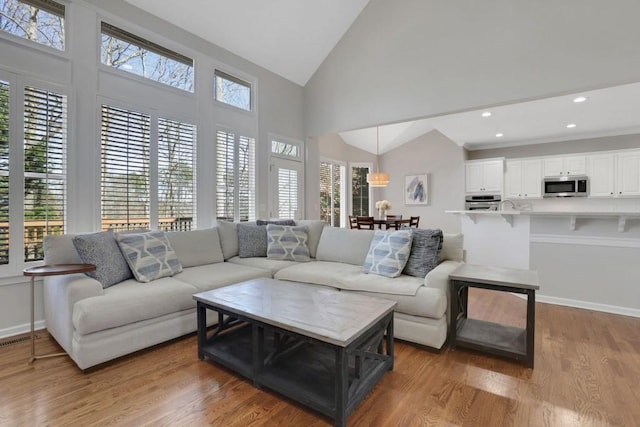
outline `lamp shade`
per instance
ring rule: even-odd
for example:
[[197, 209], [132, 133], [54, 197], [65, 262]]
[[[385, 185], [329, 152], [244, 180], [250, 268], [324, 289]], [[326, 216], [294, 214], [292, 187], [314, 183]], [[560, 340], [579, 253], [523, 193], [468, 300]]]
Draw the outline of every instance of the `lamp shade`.
[[384, 172], [376, 172], [374, 173], [368, 173], [366, 177], [369, 186], [374, 187], [386, 187], [389, 182], [389, 175]]

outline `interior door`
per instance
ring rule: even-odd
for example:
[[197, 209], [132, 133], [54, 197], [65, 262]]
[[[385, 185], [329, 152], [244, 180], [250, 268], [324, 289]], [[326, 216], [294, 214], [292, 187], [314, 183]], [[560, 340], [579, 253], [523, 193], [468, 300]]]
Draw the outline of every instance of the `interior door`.
[[278, 157], [271, 157], [270, 178], [271, 195], [270, 218], [304, 219], [303, 182], [303, 165], [301, 161], [290, 160]]

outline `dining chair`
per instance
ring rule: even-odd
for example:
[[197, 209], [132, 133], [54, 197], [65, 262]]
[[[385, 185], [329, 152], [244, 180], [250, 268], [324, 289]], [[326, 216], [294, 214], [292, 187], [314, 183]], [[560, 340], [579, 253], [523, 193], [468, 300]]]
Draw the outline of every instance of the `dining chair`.
[[374, 218], [371, 216], [358, 216], [356, 217], [357, 221], [357, 228], [360, 229], [368, 229], [373, 230], [374, 228]]
[[411, 216], [410, 218], [409, 227], [415, 228], [419, 228], [418, 227], [420, 216]]
[[357, 223], [357, 216], [351, 215], [349, 217], [349, 224], [351, 229], [356, 229], [358, 228]]
[[397, 230], [400, 228], [400, 223], [398, 222], [393, 223], [389, 221], [398, 221], [402, 220], [402, 215], [386, 215], [386, 221], [387, 219], [386, 228], [387, 230], [393, 227]]

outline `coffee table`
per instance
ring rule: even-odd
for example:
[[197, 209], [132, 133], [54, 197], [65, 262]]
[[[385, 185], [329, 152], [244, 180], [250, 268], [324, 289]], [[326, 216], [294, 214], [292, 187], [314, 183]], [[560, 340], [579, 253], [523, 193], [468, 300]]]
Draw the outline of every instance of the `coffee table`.
[[[206, 357], [252, 380], [256, 387], [267, 387], [332, 418], [337, 426], [345, 425], [347, 416], [376, 384], [386, 371], [393, 369], [393, 312], [396, 302], [300, 283], [261, 278], [193, 295], [197, 303], [198, 333], [198, 357], [202, 360]], [[207, 310], [218, 312], [218, 324], [211, 332], [207, 332], [206, 321]]]

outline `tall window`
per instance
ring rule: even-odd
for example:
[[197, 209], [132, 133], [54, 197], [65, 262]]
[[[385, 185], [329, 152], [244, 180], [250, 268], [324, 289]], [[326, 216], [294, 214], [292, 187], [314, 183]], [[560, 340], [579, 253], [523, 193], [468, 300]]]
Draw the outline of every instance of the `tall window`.
[[214, 73], [214, 96], [215, 100], [244, 110], [251, 111], [252, 92], [252, 88], [250, 83], [222, 71], [216, 69]]
[[[23, 103], [18, 112], [10, 112], [10, 82], [0, 80], [0, 264], [9, 264], [12, 258], [26, 262], [43, 259], [43, 238], [49, 234], [63, 234], [64, 228], [66, 197], [66, 127], [67, 115], [66, 96], [50, 91], [30, 86], [24, 87]], [[10, 128], [11, 118], [15, 113], [22, 114], [24, 126], [22, 134], [12, 141], [10, 137]], [[14, 150], [21, 151], [22, 168], [10, 165], [10, 155]], [[22, 196], [22, 205], [19, 201], [10, 205], [10, 194]], [[12, 224], [13, 228], [9, 226], [9, 217], [14, 218], [22, 218], [22, 223]], [[13, 248], [9, 247], [9, 241], [14, 242]]]
[[345, 182], [345, 166], [337, 162], [329, 161], [320, 161], [320, 218], [332, 226], [341, 228], [346, 222], [346, 213], [343, 206], [346, 199], [345, 194], [346, 187]]
[[65, 50], [65, 6], [52, 0], [0, 0], [0, 29], [6, 32], [25, 39], [60, 50]]
[[102, 22], [101, 27], [102, 38], [101, 43], [101, 62], [105, 65], [147, 78], [167, 85], [188, 91], [193, 92], [194, 88], [194, 68], [192, 59], [104, 22]]
[[270, 136], [271, 142], [270, 164], [271, 182], [271, 197], [270, 216], [279, 218], [296, 219], [302, 218], [304, 213], [302, 208], [303, 204], [302, 196], [303, 194], [303, 168], [302, 155], [304, 146], [301, 141], [289, 140], [285, 138]]
[[255, 140], [249, 137], [236, 135], [235, 133], [218, 130], [216, 136], [216, 218], [231, 221], [249, 221], [255, 219]]
[[355, 165], [351, 165], [351, 191], [352, 215], [359, 216], [370, 216], [370, 188], [365, 176], [370, 172], [370, 166]]
[[[195, 126], [162, 118], [152, 120], [149, 115], [112, 106], [102, 105], [101, 194], [102, 229], [127, 230], [158, 228], [165, 230], [190, 230], [194, 223], [195, 200], [194, 167], [195, 156], [194, 151], [196, 130]], [[157, 147], [157, 168], [152, 168], [150, 152], [153, 147]], [[151, 127], [157, 124], [158, 136], [157, 141], [151, 141]], [[151, 174], [151, 170], [157, 170], [157, 175]], [[157, 194], [158, 198], [151, 198], [151, 194]]]

